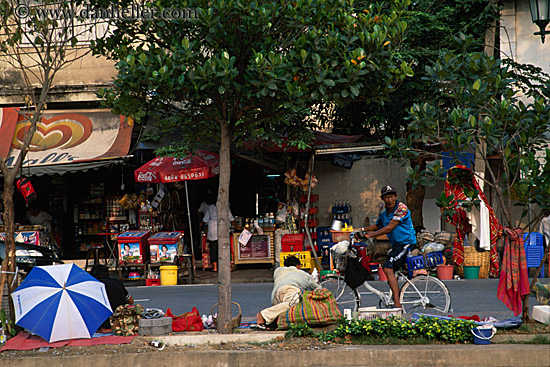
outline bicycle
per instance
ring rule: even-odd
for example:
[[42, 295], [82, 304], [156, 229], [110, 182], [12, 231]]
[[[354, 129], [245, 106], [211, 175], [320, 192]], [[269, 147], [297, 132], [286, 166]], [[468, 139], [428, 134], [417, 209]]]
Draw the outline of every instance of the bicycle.
[[[404, 313], [412, 313], [417, 311], [429, 309], [443, 314], [449, 312], [451, 304], [451, 295], [445, 284], [437, 278], [429, 274], [440, 261], [434, 261], [434, 257], [424, 257], [424, 264], [428, 274], [415, 276], [409, 279], [408, 273], [400, 269], [394, 273], [397, 279], [404, 279], [405, 283], [400, 287], [400, 300]], [[348, 258], [356, 256], [353, 247], [350, 249], [354, 235], [360, 231], [351, 231], [350, 240], [345, 251], [341, 251], [345, 246], [333, 246], [331, 253], [336, 273], [327, 275], [320, 285], [332, 292], [340, 310], [349, 309], [356, 312], [361, 306], [361, 295], [357, 290], [360, 286], [353, 289], [346, 284], [345, 273]], [[379, 298], [379, 308], [393, 308], [393, 299], [391, 291], [387, 292], [381, 291], [364, 281], [361, 285]], [[340, 253], [336, 253], [336, 249], [340, 249]], [[370, 244], [374, 244], [369, 237]]]

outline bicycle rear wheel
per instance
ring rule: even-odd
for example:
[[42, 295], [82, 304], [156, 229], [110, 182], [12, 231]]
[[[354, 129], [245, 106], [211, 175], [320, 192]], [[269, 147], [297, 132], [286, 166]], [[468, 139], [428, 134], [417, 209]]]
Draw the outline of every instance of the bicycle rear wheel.
[[405, 313], [412, 313], [427, 310], [443, 313], [447, 313], [450, 309], [451, 299], [448, 289], [445, 284], [435, 277], [420, 275], [411, 279], [402, 286], [400, 293], [400, 301]]
[[339, 309], [343, 315], [344, 309], [350, 309], [353, 311], [357, 311], [360, 306], [360, 298], [356, 290], [349, 287], [345, 282], [343, 277], [337, 277], [331, 277], [324, 281], [320, 283], [321, 286], [331, 292], [335, 298]]

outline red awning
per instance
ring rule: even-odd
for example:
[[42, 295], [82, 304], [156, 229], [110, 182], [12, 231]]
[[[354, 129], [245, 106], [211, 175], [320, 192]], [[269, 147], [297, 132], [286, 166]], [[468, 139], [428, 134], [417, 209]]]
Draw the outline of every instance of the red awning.
[[[133, 122], [123, 116], [115, 115], [106, 110], [68, 110], [66, 111], [46, 111], [37, 129], [22, 167], [29, 168], [32, 174], [38, 168], [77, 163], [94, 162], [123, 157], [129, 152]], [[19, 153], [26, 133], [30, 125], [22, 113], [16, 108], [1, 108], [0, 113], [0, 156], [5, 159], [9, 168], [13, 165]]]
[[250, 142], [246, 142], [242, 145], [244, 149], [251, 150], [261, 149], [270, 152], [288, 152], [292, 153], [301, 152], [307, 152], [311, 151], [316, 147], [328, 145], [344, 144], [348, 144], [356, 142], [363, 136], [361, 135], [344, 135], [334, 134], [317, 131], [313, 131], [314, 137], [312, 144], [312, 148], [306, 149], [300, 149], [295, 146], [288, 146], [288, 138], [284, 138], [282, 145], [276, 145], [271, 142], [263, 140], [258, 140]]
[[219, 154], [203, 150], [198, 150], [194, 155], [185, 158], [163, 157], [157, 157], [136, 170], [134, 174], [136, 182], [149, 183], [166, 183], [191, 180], [197, 180], [210, 178], [219, 175]]

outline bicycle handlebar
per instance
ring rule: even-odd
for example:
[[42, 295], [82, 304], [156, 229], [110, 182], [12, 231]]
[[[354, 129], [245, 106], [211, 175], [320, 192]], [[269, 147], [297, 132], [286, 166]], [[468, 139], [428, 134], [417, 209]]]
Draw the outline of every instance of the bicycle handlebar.
[[[361, 233], [363, 232], [362, 229], [358, 229], [356, 230], [352, 230], [350, 233], [349, 239], [350, 245], [353, 241], [352, 240], [356, 233]], [[366, 238], [366, 239], [369, 244], [374, 245], [374, 241], [369, 237]]]

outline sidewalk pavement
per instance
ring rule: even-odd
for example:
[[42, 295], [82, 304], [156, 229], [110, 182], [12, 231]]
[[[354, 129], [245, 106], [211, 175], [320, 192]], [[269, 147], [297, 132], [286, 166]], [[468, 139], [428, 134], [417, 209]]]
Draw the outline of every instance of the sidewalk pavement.
[[[82, 354], [66, 354], [62, 352], [40, 356], [18, 357], [7, 359], [0, 359], [3, 366], [17, 367], [52, 366], [104, 367], [111, 366], [123, 367], [158, 366], [228, 366], [265, 367], [273, 365], [319, 367], [325, 366], [424, 367], [428, 366], [515, 367], [519, 366], [532, 367], [546, 367], [550, 365], [550, 353], [547, 345], [507, 344], [473, 345], [329, 345], [325, 348], [315, 348], [296, 350], [288, 350], [273, 348], [248, 348], [244, 346], [232, 349], [223, 344], [243, 342], [259, 344], [281, 340], [283, 332], [248, 332], [226, 335], [210, 333], [185, 333], [177, 335], [154, 337], [136, 337], [131, 344], [144, 345], [143, 350], [128, 352], [119, 349], [116, 353], [106, 353], [82, 350]], [[151, 341], [163, 341], [167, 346], [162, 350], [145, 346]], [[197, 348], [205, 344], [222, 344], [219, 348]]]
[[[231, 281], [233, 284], [240, 283], [273, 283], [273, 269], [267, 266], [263, 267], [242, 266], [231, 272]], [[218, 284], [218, 273], [210, 270], [202, 270], [201, 268], [197, 268], [195, 272], [195, 276], [193, 280], [193, 284]], [[124, 286], [145, 286], [145, 280], [141, 279], [142, 280], [130, 280], [124, 281]], [[180, 276], [178, 280], [178, 284], [187, 284], [187, 276], [182, 277]], [[112, 277], [117, 277], [119, 274], [112, 273]]]

